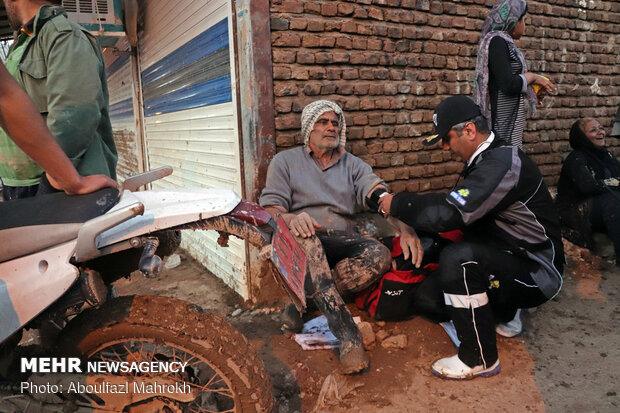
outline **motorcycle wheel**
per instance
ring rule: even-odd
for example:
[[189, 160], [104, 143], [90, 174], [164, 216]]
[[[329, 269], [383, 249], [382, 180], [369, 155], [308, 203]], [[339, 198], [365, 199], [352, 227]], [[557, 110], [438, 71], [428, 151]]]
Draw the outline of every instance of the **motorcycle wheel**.
[[[155, 394], [150, 398], [133, 404], [120, 406], [96, 406], [123, 412], [141, 411], [189, 412], [270, 412], [274, 406], [270, 380], [260, 359], [245, 337], [232, 326], [213, 314], [205, 313], [198, 307], [187, 302], [165, 297], [153, 296], [126, 296], [111, 300], [100, 308], [82, 313], [69, 323], [58, 342], [61, 350], [71, 349], [88, 361], [167, 361], [190, 362], [185, 372], [172, 375], [177, 383], [188, 383], [199, 395], [190, 402], [183, 402], [166, 393]], [[105, 403], [106, 398], [91, 398], [91, 403]], [[138, 373], [141, 379], [151, 373]]]

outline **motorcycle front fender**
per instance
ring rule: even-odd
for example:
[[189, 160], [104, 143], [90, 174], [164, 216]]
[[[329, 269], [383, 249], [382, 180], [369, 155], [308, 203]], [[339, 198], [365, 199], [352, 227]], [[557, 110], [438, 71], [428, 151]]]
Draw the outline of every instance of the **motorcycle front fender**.
[[227, 214], [237, 206], [242, 199], [234, 191], [222, 189], [172, 189], [135, 192], [124, 191], [121, 200], [109, 213], [131, 204], [138, 202], [144, 205], [144, 212], [141, 216], [137, 216], [103, 233], [97, 237], [96, 248], [101, 248], [115, 243], [146, 234], [173, 228], [188, 223], [200, 221]]
[[52, 304], [68, 290], [78, 277], [80, 271], [68, 262], [75, 248], [75, 240], [45, 250], [9, 261], [0, 264], [0, 342], [2, 342]]

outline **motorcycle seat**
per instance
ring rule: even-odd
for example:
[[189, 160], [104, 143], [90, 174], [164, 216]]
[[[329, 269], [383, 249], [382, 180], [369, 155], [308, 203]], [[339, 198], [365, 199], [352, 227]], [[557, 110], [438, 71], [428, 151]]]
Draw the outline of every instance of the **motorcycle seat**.
[[81, 227], [86, 221], [104, 214], [114, 206], [119, 200], [119, 191], [114, 188], [106, 188], [90, 194], [69, 196], [63, 193], [58, 193], [0, 203], [0, 258], [0, 262], [19, 257], [51, 247], [76, 238]]

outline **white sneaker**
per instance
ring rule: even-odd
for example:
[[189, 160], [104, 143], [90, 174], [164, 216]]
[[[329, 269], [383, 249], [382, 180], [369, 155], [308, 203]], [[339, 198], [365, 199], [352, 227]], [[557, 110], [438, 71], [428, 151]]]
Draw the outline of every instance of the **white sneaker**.
[[499, 359], [491, 366], [485, 369], [482, 365], [470, 367], [461, 361], [457, 354], [451, 357], [441, 359], [436, 361], [432, 366], [432, 372], [437, 375], [443, 378], [460, 380], [471, 379], [478, 376], [487, 377], [500, 373]]
[[496, 333], [501, 336], [510, 338], [518, 335], [522, 333], [523, 328], [522, 317], [522, 309], [518, 309], [516, 313], [514, 318], [510, 321], [506, 323], [499, 323], [496, 327]]

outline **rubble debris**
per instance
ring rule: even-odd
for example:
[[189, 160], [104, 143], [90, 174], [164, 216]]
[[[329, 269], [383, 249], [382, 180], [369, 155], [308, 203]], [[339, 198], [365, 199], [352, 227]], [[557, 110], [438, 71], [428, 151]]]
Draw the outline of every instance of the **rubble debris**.
[[368, 350], [374, 348], [375, 344], [375, 334], [370, 323], [366, 322], [361, 322], [357, 324], [363, 339], [364, 347]]
[[400, 334], [385, 338], [381, 343], [382, 347], [387, 348], [395, 348], [402, 349], [407, 347], [408, 342], [408, 338], [406, 334]]
[[389, 334], [387, 331], [383, 330], [379, 330], [376, 334], [376, 338], [377, 342], [382, 342], [383, 340], [389, 336]]

